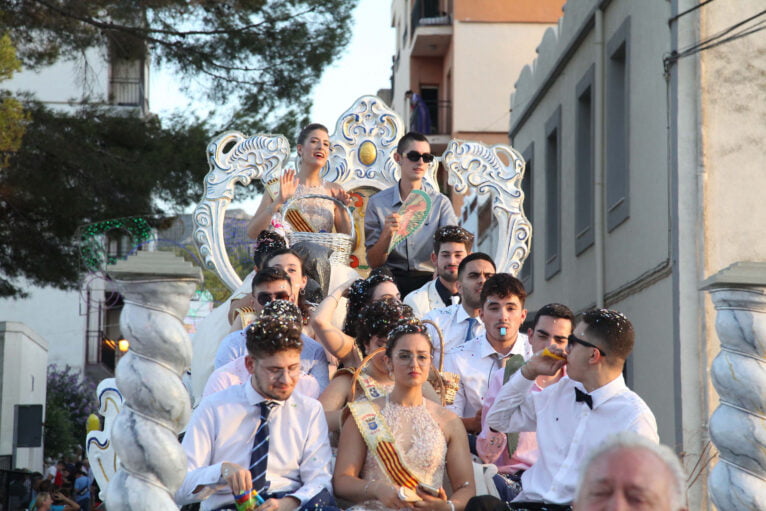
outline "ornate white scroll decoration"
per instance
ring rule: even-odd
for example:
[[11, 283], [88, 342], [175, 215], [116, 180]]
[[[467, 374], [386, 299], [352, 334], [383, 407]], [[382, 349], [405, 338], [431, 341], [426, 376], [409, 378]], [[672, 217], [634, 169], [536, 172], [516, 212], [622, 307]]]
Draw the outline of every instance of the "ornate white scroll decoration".
[[[400, 166], [393, 160], [398, 141], [406, 132], [401, 118], [379, 98], [375, 96], [362, 96], [338, 119], [334, 132], [330, 137], [332, 151], [322, 174], [324, 179], [341, 185], [347, 190], [362, 187], [371, 187], [381, 190], [397, 184], [400, 174]], [[424, 178], [425, 189], [438, 190], [436, 175], [438, 164], [435, 160], [430, 166]]]
[[130, 342], [130, 350], [119, 361], [116, 371], [116, 382], [124, 398], [124, 406], [112, 425], [111, 439], [119, 459], [119, 468], [106, 489], [106, 504], [110, 511], [145, 509], [160, 510], [178, 510], [173, 497], [185, 477], [187, 466], [186, 456], [177, 438], [190, 417], [190, 397], [180, 378], [191, 363], [191, 345], [182, 321], [199, 278], [163, 278], [120, 280], [119, 276], [113, 275], [126, 302], [120, 317], [120, 330]]
[[203, 201], [196, 207], [193, 218], [195, 224], [194, 239], [206, 267], [216, 272], [222, 280], [232, 291], [238, 288], [242, 281], [233, 268], [226, 251], [223, 228], [225, 212], [234, 195], [234, 189], [237, 184], [247, 185], [254, 179], [260, 179], [265, 183], [279, 175], [289, 154], [289, 145], [286, 138], [280, 135], [257, 135], [249, 138], [238, 132], [228, 132], [218, 136], [209, 143], [207, 150], [210, 170], [205, 178]]
[[109, 378], [101, 381], [97, 388], [97, 394], [99, 405], [98, 413], [104, 418], [103, 430], [89, 432], [86, 437], [86, 450], [94, 475], [100, 489], [99, 497], [104, 500], [107, 487], [117, 470], [118, 464], [118, 458], [110, 439], [113, 424], [123, 405], [123, 397], [117, 388], [115, 378]]
[[711, 288], [711, 296], [717, 311], [716, 330], [721, 343], [721, 350], [711, 366], [713, 384], [720, 397], [720, 404], [709, 420], [709, 430], [712, 440], [719, 452], [719, 461], [709, 474], [709, 489], [715, 505], [722, 510], [735, 509], [745, 511], [763, 510], [766, 502], [766, 286]]
[[524, 160], [516, 150], [506, 145], [488, 146], [480, 142], [470, 142], [458, 140], [451, 140], [442, 156], [442, 161], [449, 174], [449, 182], [457, 193], [465, 194], [470, 186], [476, 190], [478, 195], [490, 195], [492, 211], [498, 222], [498, 244], [495, 259], [497, 270], [517, 275], [530, 251], [532, 227], [524, 213], [523, 204], [524, 196], [521, 187], [525, 166]]

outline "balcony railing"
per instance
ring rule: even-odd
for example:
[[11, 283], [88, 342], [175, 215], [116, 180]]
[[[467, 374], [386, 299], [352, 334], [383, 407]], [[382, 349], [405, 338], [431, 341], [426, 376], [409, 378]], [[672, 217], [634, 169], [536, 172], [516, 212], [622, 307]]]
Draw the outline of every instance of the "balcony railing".
[[415, 0], [411, 12], [411, 32], [410, 37], [413, 37], [417, 27], [423, 25], [447, 25], [451, 23], [449, 14], [439, 10], [439, 0]]
[[145, 93], [142, 81], [140, 79], [126, 78], [112, 78], [110, 81], [110, 103], [121, 106], [129, 106], [142, 107], [145, 99]]
[[430, 128], [428, 134], [452, 134], [451, 122], [452, 118], [451, 113], [451, 101], [447, 100], [441, 100], [423, 99], [424, 102], [428, 108], [430, 120]]

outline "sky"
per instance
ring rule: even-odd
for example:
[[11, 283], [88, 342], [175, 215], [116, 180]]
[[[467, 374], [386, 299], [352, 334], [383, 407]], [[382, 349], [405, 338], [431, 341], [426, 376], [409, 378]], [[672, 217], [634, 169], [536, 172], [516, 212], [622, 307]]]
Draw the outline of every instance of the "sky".
[[[333, 65], [327, 68], [313, 92], [313, 106], [310, 117], [311, 121], [326, 124], [332, 133], [337, 119], [359, 96], [376, 93], [378, 89], [390, 87], [391, 62], [395, 51], [395, 33], [390, 22], [391, 0], [361, 0], [355, 9], [351, 26], [352, 34], [350, 42]], [[152, 69], [150, 77], [150, 109], [162, 117], [176, 110], [192, 110], [204, 117], [211, 104], [193, 103], [178, 90], [173, 75]]]

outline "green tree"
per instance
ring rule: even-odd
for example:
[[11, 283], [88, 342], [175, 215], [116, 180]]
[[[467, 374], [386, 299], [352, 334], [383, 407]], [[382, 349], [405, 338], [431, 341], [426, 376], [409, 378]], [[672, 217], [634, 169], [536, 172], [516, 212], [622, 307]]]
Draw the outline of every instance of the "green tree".
[[248, 133], [265, 132], [282, 133], [292, 139], [300, 124], [307, 122], [311, 90], [325, 68], [348, 42], [350, 13], [358, 0], [203, 0], [192, 2], [185, 0], [34, 0], [22, 1], [0, 0], [0, 31], [9, 33], [24, 67], [32, 69], [77, 56], [90, 49], [107, 49], [111, 58], [150, 59], [177, 72], [185, 84], [196, 84], [189, 94], [202, 94], [217, 105], [215, 114], [220, 124], [178, 117], [164, 120], [117, 117], [108, 110], [85, 107], [73, 114], [57, 113], [31, 101], [26, 107], [28, 124], [23, 142], [16, 152], [2, 152], [8, 163], [0, 178], [0, 296], [25, 296], [18, 279], [23, 278], [35, 285], [75, 288], [82, 273], [73, 236], [79, 226], [114, 218], [138, 216], [161, 217], [199, 200], [207, 167], [204, 150], [212, 134], [232, 127]]
[[[28, 119], [20, 102], [6, 93], [0, 93], [0, 169], [6, 166], [11, 154], [19, 149]], [[0, 39], [0, 82], [12, 78], [14, 72], [21, 69], [21, 64], [16, 55], [15, 49], [9, 36], [5, 34]]]
[[93, 108], [83, 109], [75, 115], [64, 114], [50, 110], [37, 103], [28, 103], [31, 118], [22, 148], [10, 158], [8, 167], [0, 173], [0, 262], [0, 296], [24, 296], [17, 279], [22, 276], [35, 285], [50, 285], [64, 289], [77, 287], [82, 269], [78, 248], [72, 239], [79, 226], [113, 218], [141, 216], [160, 220], [166, 213], [158, 199], [177, 207], [184, 207], [196, 202], [201, 194], [203, 178], [206, 172], [203, 154], [210, 135], [202, 123], [192, 124], [178, 118], [171, 119], [164, 128], [158, 118], [114, 117], [109, 111]]
[[281, 133], [291, 133], [308, 112], [310, 105], [309, 94], [324, 68], [333, 61], [348, 41], [351, 12], [357, 0], [175, 0], [34, 0], [20, 1], [0, 0], [0, 29], [9, 31], [25, 67], [36, 68], [93, 48], [108, 48], [120, 57], [141, 58], [149, 47], [153, 60], [178, 72], [186, 83], [198, 83], [203, 94], [217, 105], [217, 113], [226, 112], [232, 126], [250, 131], [274, 130]]
[[97, 412], [96, 386], [90, 380], [81, 378], [79, 372], [67, 365], [63, 369], [51, 364], [48, 368], [44, 440], [44, 456], [56, 459], [73, 452], [76, 445], [83, 446], [85, 442], [86, 432], [86, 422], [89, 414]]

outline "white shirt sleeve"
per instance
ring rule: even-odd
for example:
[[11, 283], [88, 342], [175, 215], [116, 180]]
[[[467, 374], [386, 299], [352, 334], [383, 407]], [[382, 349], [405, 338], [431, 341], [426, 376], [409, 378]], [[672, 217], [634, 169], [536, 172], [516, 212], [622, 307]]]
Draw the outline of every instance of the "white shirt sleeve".
[[241, 331], [237, 331], [229, 334], [222, 340], [216, 353], [214, 365], [214, 368], [217, 369], [238, 358], [244, 354], [244, 349], [237, 349], [238, 345], [241, 343], [244, 348], [244, 339]]
[[535, 395], [530, 392], [535, 381], [526, 379], [519, 369], [500, 390], [486, 418], [486, 424], [494, 430], [507, 433], [525, 431], [536, 431]]
[[[460, 417], [464, 417], [466, 398], [466, 392], [463, 380], [461, 376], [453, 403], [447, 406], [447, 408], [455, 413]], [[444, 364], [444, 372], [452, 372], [459, 375], [461, 374], [456, 365], [456, 355], [449, 353], [445, 355]]]
[[332, 453], [329, 442], [328, 429], [324, 412], [321, 406], [316, 406], [307, 425], [308, 434], [305, 443], [300, 466], [300, 480], [305, 483], [289, 495], [300, 500], [301, 506], [325, 488], [332, 493], [331, 474]]
[[[213, 446], [211, 441], [215, 435], [215, 418], [210, 407], [199, 407], [192, 415], [190, 422], [183, 440], [182, 445], [187, 456], [187, 474], [181, 486], [176, 493], [175, 498], [177, 504], [182, 505], [187, 503], [198, 502], [205, 499], [211, 494], [228, 485], [220, 479], [221, 462], [210, 465], [211, 459], [210, 455], [213, 451]], [[207, 486], [203, 490], [196, 493], [193, 491], [199, 486]]]

